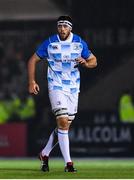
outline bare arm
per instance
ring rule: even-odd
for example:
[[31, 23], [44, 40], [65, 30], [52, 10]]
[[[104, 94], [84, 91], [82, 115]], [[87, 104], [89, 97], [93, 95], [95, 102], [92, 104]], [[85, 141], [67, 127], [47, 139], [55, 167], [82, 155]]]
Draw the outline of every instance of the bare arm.
[[35, 77], [36, 64], [40, 59], [36, 54], [32, 54], [34, 55], [28, 60], [28, 76], [29, 88], [28, 86], [29, 93], [38, 94], [39, 90], [39, 86], [36, 82]]
[[92, 54], [91, 54], [88, 59], [85, 60], [85, 59], [81, 57], [79, 58], [77, 58], [77, 61], [80, 65], [81, 63], [83, 67], [89, 68], [93, 68], [97, 66], [97, 61], [96, 57]]

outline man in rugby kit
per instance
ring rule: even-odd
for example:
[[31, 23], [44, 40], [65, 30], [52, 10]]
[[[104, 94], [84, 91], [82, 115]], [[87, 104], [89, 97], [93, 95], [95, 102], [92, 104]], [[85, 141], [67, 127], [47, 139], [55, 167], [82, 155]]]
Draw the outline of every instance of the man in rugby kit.
[[[65, 163], [65, 172], [77, 172], [73, 165], [73, 163], [70, 156], [69, 141], [68, 133], [70, 124], [74, 119], [77, 112], [78, 101], [80, 82], [80, 73], [78, 68], [79, 64], [86, 68], [93, 68], [97, 66], [97, 62], [96, 58], [89, 49], [85, 41], [84, 41], [77, 35], [72, 33], [72, 20], [70, 16], [60, 16], [57, 21], [57, 29], [58, 33], [52, 36], [47, 39], [39, 46], [37, 50], [29, 60], [28, 65], [29, 93], [38, 94], [39, 90], [39, 86], [35, 79], [35, 75], [36, 63], [41, 60], [46, 60], [47, 58], [48, 64], [48, 70], [47, 74], [49, 95], [52, 110], [55, 115], [57, 124], [57, 128], [52, 132], [46, 146], [44, 148], [41, 152], [39, 156], [40, 160], [41, 160], [42, 164], [41, 170], [45, 172], [45, 171], [49, 171], [49, 164], [48, 166], [49, 155], [51, 151], [55, 146], [55, 145], [59, 143], [60, 149], [62, 153]], [[57, 141], [54, 145], [55, 139], [57, 136]]]

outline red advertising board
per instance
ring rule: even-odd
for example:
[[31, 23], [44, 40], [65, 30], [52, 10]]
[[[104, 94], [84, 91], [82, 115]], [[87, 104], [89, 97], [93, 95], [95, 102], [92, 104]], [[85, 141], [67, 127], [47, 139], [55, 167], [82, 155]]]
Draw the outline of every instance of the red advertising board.
[[25, 123], [12, 123], [10, 124], [6, 124], [0, 125], [0, 157], [3, 156], [18, 157], [22, 156], [26, 156], [27, 154], [27, 127]]

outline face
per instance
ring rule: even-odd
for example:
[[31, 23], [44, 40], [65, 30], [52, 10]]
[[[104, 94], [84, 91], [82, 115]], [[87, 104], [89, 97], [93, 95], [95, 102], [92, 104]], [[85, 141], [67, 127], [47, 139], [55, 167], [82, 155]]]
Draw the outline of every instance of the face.
[[65, 25], [58, 25], [57, 27], [58, 33], [59, 35], [61, 40], [65, 40], [69, 37], [71, 30], [71, 28], [69, 26]]

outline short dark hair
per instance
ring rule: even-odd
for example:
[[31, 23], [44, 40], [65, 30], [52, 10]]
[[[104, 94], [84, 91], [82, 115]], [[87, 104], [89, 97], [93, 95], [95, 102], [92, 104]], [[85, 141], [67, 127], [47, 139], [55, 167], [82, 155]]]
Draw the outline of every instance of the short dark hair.
[[72, 23], [72, 18], [68, 15], [62, 15], [64, 16], [60, 16], [57, 20], [57, 21], [66, 20]]

